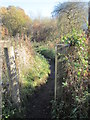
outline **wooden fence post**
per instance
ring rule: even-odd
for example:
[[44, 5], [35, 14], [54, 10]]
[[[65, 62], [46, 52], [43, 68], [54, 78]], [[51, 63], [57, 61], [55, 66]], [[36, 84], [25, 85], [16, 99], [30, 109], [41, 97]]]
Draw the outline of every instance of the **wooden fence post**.
[[[0, 120], [2, 119], [2, 48], [0, 44]], [[2, 36], [1, 33], [2, 23], [1, 14], [0, 17], [0, 40]]]
[[19, 106], [20, 102], [19, 88], [19, 81], [17, 76], [18, 76], [16, 72], [16, 69], [15, 58], [13, 46], [12, 46], [7, 49], [5, 49], [6, 62], [8, 70], [10, 80], [11, 92], [12, 100], [15, 105]]
[[67, 62], [67, 59], [66, 61], [65, 56], [70, 52], [69, 49], [69, 45], [59, 44], [57, 44], [55, 48], [55, 53], [56, 51], [55, 58], [55, 100], [62, 100], [63, 96], [63, 91], [62, 82], [64, 82], [67, 75], [67, 64], [66, 66]]
[[55, 101], [56, 99], [56, 91], [57, 87], [56, 89], [57, 85], [57, 44], [55, 47]]
[[2, 119], [2, 49], [0, 45], [0, 120]]

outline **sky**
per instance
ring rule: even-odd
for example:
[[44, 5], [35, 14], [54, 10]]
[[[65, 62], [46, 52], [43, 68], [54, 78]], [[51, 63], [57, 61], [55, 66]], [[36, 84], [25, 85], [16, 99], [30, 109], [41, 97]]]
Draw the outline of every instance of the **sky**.
[[[51, 17], [51, 13], [54, 9], [54, 8], [59, 2], [64, 3], [62, 2], [72, 1], [76, 1], [74, 0], [0, 0], [0, 7], [4, 6], [7, 7], [11, 5], [13, 5], [17, 7], [20, 7], [24, 9], [26, 13], [27, 14], [32, 18], [41, 17], [39, 16], [44, 17]], [[78, 1], [83, 1], [87, 2], [90, 0], [75, 0]]]

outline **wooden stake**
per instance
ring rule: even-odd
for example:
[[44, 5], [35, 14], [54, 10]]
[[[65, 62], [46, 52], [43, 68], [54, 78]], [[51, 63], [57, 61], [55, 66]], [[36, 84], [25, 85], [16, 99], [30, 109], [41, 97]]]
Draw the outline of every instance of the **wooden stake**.
[[0, 45], [0, 120], [2, 119], [2, 49]]
[[10, 47], [7, 49], [8, 48], [4, 49], [4, 50], [6, 58], [6, 62], [8, 70], [8, 72], [10, 80], [11, 92], [12, 100], [15, 105], [17, 105], [17, 108], [19, 106], [20, 102], [19, 88], [19, 82], [18, 77], [16, 71], [15, 57], [14, 52], [13, 46]]
[[56, 89], [57, 85], [57, 44], [55, 47], [55, 101], [56, 99], [56, 93], [57, 89], [56, 91], [57, 87]]

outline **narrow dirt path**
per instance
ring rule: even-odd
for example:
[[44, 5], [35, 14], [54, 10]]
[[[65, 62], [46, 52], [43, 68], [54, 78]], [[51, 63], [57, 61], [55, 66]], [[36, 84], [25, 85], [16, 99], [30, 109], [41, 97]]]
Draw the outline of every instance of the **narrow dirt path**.
[[51, 73], [46, 84], [44, 85], [43, 85], [35, 91], [35, 95], [34, 93], [33, 96], [30, 98], [28, 108], [29, 108], [27, 112], [27, 117], [32, 119], [33, 118], [40, 119], [38, 118], [47, 119], [51, 119], [51, 106], [52, 108], [51, 104], [51, 100], [54, 99], [54, 80], [55, 76], [54, 73], [55, 75], [54, 65], [54, 61], [49, 61], [50, 65]]

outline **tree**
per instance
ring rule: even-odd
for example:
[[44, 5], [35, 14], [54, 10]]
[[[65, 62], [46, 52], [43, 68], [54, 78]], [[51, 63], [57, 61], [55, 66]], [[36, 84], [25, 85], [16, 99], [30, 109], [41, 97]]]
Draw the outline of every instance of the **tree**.
[[53, 37], [56, 31], [56, 24], [54, 20], [53, 19], [49, 19], [45, 18], [43, 19], [39, 20], [41, 19], [36, 19], [33, 21], [32, 28], [31, 27], [32, 35], [31, 33], [32, 37], [32, 41], [37, 41], [38, 42], [45, 41], [53, 39]]
[[64, 35], [65, 34], [72, 32], [73, 29], [80, 30], [85, 28], [86, 26], [86, 24], [88, 16], [88, 3], [80, 2], [66, 2], [64, 3], [60, 4], [62, 3], [60, 3], [56, 6], [53, 12], [53, 17], [54, 15], [57, 19], [58, 17], [58, 25], [60, 32], [61, 30], [60, 34]]
[[23, 33], [21, 32], [25, 33], [27, 31], [28, 27], [31, 23], [31, 19], [25, 14], [24, 10], [18, 7], [10, 6], [7, 8], [1, 8], [0, 13], [1, 11], [2, 17], [2, 21], [4, 26], [7, 27], [10, 34], [11, 35], [15, 36], [17, 33]]

